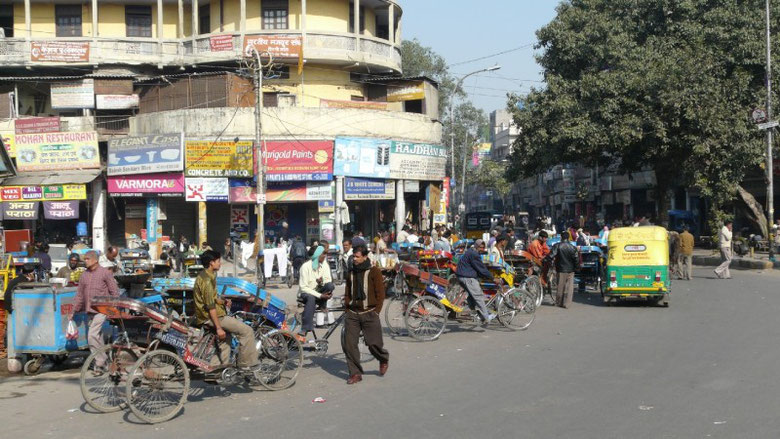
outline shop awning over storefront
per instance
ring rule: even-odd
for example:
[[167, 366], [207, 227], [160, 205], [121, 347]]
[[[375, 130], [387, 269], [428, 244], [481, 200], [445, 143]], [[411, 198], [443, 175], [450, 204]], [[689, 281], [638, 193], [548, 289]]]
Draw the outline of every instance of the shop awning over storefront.
[[25, 172], [16, 176], [3, 179], [2, 186], [58, 185], [63, 184], [84, 184], [92, 182], [102, 173], [102, 169], [87, 169], [83, 170], [53, 171], [45, 171]]

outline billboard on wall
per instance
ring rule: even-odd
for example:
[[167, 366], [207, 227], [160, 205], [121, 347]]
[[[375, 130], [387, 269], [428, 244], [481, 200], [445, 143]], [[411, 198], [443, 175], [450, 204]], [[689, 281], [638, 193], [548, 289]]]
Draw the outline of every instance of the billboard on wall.
[[95, 107], [94, 79], [81, 79], [83, 80], [63, 83], [52, 84], [50, 88], [51, 96], [51, 105], [53, 109], [91, 109]]
[[266, 142], [264, 146], [265, 151], [266, 177], [267, 181], [323, 181], [332, 180], [333, 174], [333, 141], [280, 141], [278, 142]]
[[178, 133], [158, 134], [120, 138], [109, 140], [108, 145], [108, 157], [107, 172], [108, 176], [119, 175], [158, 173], [184, 170], [183, 134]]
[[335, 139], [333, 174], [341, 176], [377, 178], [390, 178], [390, 153], [392, 141], [388, 140], [369, 138], [352, 138], [340, 137]]
[[14, 120], [14, 130], [15, 134], [31, 134], [51, 132], [60, 132], [60, 116], [54, 116], [52, 117], [36, 117], [17, 119]]
[[344, 183], [344, 196], [345, 200], [364, 200], [395, 199], [395, 194], [396, 182], [392, 180], [354, 178], [346, 177]]
[[441, 146], [436, 145], [393, 141], [390, 153], [390, 178], [433, 181], [441, 181], [446, 175], [447, 149]]
[[90, 57], [90, 43], [87, 41], [32, 41], [30, 44], [30, 56], [32, 62], [88, 62]]
[[237, 142], [229, 141], [204, 141], [186, 140], [185, 145], [185, 155], [186, 159], [185, 176], [190, 177], [226, 177], [249, 178], [253, 176], [253, 164], [254, 160], [253, 145], [252, 141], [241, 141]]
[[334, 188], [333, 182], [296, 182], [294, 183], [281, 183], [268, 186], [266, 192], [266, 199], [268, 203], [275, 202], [312, 201], [330, 200], [334, 199], [333, 187]]
[[86, 199], [86, 186], [82, 184], [68, 184], [66, 185], [34, 186], [6, 186], [0, 187], [0, 197], [4, 202], [13, 201], [45, 201], [68, 200], [82, 200]]
[[185, 191], [185, 177], [181, 174], [156, 174], [152, 175], [136, 175], [123, 177], [111, 176], [107, 177], [107, 184], [108, 192], [114, 196], [125, 197], [140, 197], [145, 195], [166, 196], [181, 196]]
[[227, 178], [185, 178], [185, 191], [186, 201], [198, 202], [213, 201], [227, 202], [229, 199], [229, 186]]
[[280, 35], [253, 35], [244, 37], [244, 55], [248, 57], [254, 56], [253, 46], [259, 53], [268, 52], [275, 59], [285, 58], [286, 59], [299, 58], [302, 48], [302, 38], [300, 35], [296, 36]]
[[98, 137], [97, 132], [92, 131], [88, 132], [63, 132], [15, 135], [17, 154], [17, 170], [22, 171], [33, 171], [83, 169], [90, 169], [99, 168], [101, 164], [98, 148]]

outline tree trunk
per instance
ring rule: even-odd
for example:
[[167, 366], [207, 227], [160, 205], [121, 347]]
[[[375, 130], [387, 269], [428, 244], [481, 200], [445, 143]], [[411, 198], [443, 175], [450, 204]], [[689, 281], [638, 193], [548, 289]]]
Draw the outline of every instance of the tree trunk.
[[761, 230], [761, 234], [764, 238], [768, 237], [767, 219], [764, 213], [763, 206], [748, 192], [739, 185], [737, 193], [741, 202], [747, 207], [748, 217], [753, 224]]

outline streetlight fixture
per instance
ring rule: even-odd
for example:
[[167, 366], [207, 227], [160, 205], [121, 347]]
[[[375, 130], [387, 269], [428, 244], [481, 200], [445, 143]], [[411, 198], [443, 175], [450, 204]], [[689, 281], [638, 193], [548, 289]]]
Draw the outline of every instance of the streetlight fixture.
[[[451, 159], [451, 179], [455, 178], [454, 134], [454, 106], [456, 95], [454, 94], [451, 102], [450, 103], [450, 115]], [[458, 82], [456, 83], [455, 92], [460, 89], [465, 79], [473, 75], [481, 73], [499, 70], [501, 66], [497, 64], [496, 65], [471, 72], [459, 78]], [[455, 185], [451, 183], [450, 193], [451, 198], [450, 207], [451, 208], [450, 217], [454, 224], [454, 210], [455, 202]], [[463, 194], [461, 194], [460, 210], [465, 210]], [[465, 175], [463, 177], [465, 180]]]

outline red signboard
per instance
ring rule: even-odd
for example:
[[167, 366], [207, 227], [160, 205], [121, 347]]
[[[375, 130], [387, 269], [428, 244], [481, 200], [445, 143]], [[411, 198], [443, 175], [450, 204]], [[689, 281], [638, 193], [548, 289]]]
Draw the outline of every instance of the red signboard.
[[211, 36], [209, 39], [210, 47], [210, 51], [214, 52], [225, 51], [233, 51], [233, 35], [218, 35], [216, 36]]
[[16, 134], [33, 134], [53, 132], [60, 132], [60, 118], [56, 116], [54, 117], [40, 117], [17, 119], [14, 121]]
[[32, 41], [30, 54], [32, 62], [89, 62], [90, 46], [88, 41], [80, 42], [44, 41]]
[[4, 187], [0, 188], [0, 194], [2, 195], [2, 199], [6, 201], [11, 201], [22, 200], [22, 188], [18, 186], [13, 187]]
[[325, 181], [332, 180], [333, 170], [333, 153], [334, 149], [332, 141], [280, 141], [276, 142], [267, 142], [265, 146], [266, 150], [264, 154], [267, 171], [267, 181]]

